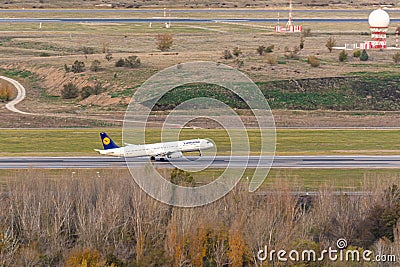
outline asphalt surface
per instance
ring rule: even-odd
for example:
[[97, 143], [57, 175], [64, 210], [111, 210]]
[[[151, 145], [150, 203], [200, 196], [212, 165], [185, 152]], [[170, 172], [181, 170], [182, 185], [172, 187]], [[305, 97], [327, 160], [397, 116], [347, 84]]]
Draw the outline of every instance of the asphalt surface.
[[[273, 168], [295, 168], [299, 169], [310, 168], [336, 168], [340, 169], [355, 168], [375, 168], [379, 169], [392, 168], [400, 168], [400, 156], [276, 156], [272, 165]], [[127, 166], [124, 158], [104, 157], [0, 157], [0, 169], [78, 169], [82, 168], [89, 169], [116, 168], [126, 168]], [[242, 168], [247, 165], [248, 168], [254, 168], [258, 166], [260, 158], [256, 156], [250, 157], [248, 164], [245, 157], [238, 156], [231, 159], [225, 156], [218, 156], [213, 160], [209, 157], [189, 157], [190, 161], [182, 159], [177, 159], [171, 162], [152, 162], [158, 168], [173, 168], [175, 163], [188, 168], [200, 168], [210, 162], [209, 168], [226, 168], [229, 163], [231, 168]], [[132, 167], [142, 167], [150, 161], [146, 158], [129, 159], [129, 165]], [[262, 158], [266, 163], [268, 158]]]
[[[275, 23], [278, 19], [274, 18], [229, 18], [225, 19], [215, 18], [1, 18], [0, 23], [158, 23], [170, 22], [175, 23], [211, 23], [226, 22], [241, 23], [250, 22], [254, 23], [273, 22]], [[295, 22], [324, 23], [340, 22], [349, 23], [368, 22], [368, 18], [296, 18]], [[390, 22], [400, 22], [400, 19], [394, 18]]]

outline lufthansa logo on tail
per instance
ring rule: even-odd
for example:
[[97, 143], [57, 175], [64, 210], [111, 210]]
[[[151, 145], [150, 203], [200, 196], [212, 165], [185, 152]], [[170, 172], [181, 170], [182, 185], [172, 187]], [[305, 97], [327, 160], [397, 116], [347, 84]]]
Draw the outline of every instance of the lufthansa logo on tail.
[[109, 145], [111, 141], [109, 141], [111, 140], [107, 137], [103, 139], [103, 144], [105, 145]]

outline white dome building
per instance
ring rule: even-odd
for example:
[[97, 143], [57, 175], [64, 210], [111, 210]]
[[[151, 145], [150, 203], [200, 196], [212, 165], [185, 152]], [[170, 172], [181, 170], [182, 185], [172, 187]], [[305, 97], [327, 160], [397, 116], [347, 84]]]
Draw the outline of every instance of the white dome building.
[[375, 10], [370, 13], [368, 21], [371, 28], [388, 28], [390, 23], [390, 17], [388, 13], [384, 10], [382, 9], [378, 9], [376, 10]]
[[368, 21], [370, 26], [371, 32], [371, 36], [372, 40], [371, 41], [366, 43], [367, 47], [365, 48], [371, 48], [380, 49], [387, 48], [387, 44], [386, 42], [387, 36], [387, 32], [390, 22], [390, 17], [388, 13], [384, 10], [380, 8], [376, 10], [375, 10], [370, 13]]

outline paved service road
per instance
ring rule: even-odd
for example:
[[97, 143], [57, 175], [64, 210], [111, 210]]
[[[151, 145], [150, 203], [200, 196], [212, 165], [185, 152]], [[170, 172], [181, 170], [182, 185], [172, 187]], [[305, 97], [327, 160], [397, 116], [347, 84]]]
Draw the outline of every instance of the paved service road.
[[26, 91], [23, 85], [22, 85], [17, 81], [13, 79], [4, 76], [0, 76], [0, 79], [4, 80], [10, 83], [14, 86], [17, 91], [17, 95], [13, 100], [6, 104], [6, 108], [11, 111], [14, 112], [26, 115], [34, 115], [34, 114], [21, 111], [14, 106], [16, 105], [25, 99], [26, 95]]
[[[272, 168], [318, 168], [377, 168], [381, 169], [386, 168], [400, 168], [400, 156], [277, 156], [274, 160]], [[38, 169], [62, 169], [73, 168], [77, 169], [82, 168], [94, 169], [109, 168], [126, 168], [126, 163], [124, 158], [103, 157], [0, 157], [0, 169], [27, 169], [31, 168]], [[229, 162], [229, 157], [223, 156], [217, 156], [212, 163], [209, 168], [226, 168], [230, 162], [233, 168], [243, 167], [246, 163], [245, 157], [233, 157]], [[189, 157], [190, 161], [179, 164], [188, 168], [195, 168], [203, 165], [204, 161], [210, 161], [210, 157]], [[131, 166], [141, 167], [149, 161], [145, 158], [129, 159]], [[154, 162], [155, 166], [159, 168], [174, 168], [170, 162]], [[248, 168], [255, 168], [259, 160], [258, 156], [252, 156], [249, 161]], [[183, 161], [181, 158], [174, 161]]]

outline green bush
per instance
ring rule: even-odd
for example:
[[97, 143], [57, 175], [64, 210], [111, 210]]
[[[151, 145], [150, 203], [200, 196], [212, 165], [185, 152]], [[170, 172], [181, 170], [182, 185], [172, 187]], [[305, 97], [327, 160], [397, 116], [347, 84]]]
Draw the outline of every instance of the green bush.
[[361, 54], [360, 56], [360, 60], [363, 61], [368, 61], [369, 57], [369, 56], [365, 49], [364, 49]]
[[361, 51], [359, 50], [355, 50], [353, 53], [353, 57], [358, 58], [361, 56]]
[[342, 50], [339, 54], [339, 61], [342, 62], [346, 61], [348, 59], [348, 55], [346, 51], [344, 50]]

